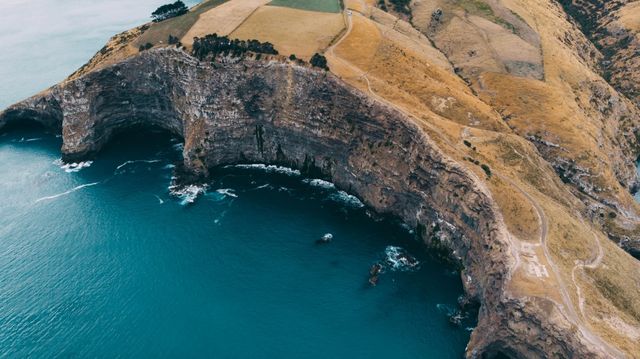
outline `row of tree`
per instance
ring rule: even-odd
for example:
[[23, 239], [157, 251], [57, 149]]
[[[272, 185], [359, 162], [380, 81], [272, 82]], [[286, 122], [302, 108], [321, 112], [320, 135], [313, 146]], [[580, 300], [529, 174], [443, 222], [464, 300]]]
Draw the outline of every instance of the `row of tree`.
[[188, 7], [181, 1], [179, 0], [171, 4], [163, 5], [157, 8], [152, 14], [152, 18], [154, 22], [159, 22], [171, 18], [182, 15], [188, 12]]
[[261, 42], [257, 40], [248, 40], [230, 39], [226, 36], [219, 36], [216, 34], [211, 34], [201, 38], [196, 37], [193, 44], [192, 55], [202, 60], [208, 56], [211, 55], [215, 56], [219, 54], [227, 55], [228, 54], [239, 56], [247, 52], [251, 52], [261, 54], [270, 54], [277, 55], [278, 53], [272, 44], [268, 42]]

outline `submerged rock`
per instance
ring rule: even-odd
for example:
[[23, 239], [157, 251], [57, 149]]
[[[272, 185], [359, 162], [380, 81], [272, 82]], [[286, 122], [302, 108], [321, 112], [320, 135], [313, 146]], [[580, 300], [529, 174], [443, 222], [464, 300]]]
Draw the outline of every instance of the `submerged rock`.
[[385, 250], [385, 256], [383, 260], [377, 262], [370, 268], [369, 275], [369, 283], [373, 286], [377, 285], [380, 275], [388, 270], [389, 271], [413, 271], [419, 269], [420, 262], [401, 247], [395, 246], [387, 246]]
[[333, 238], [333, 235], [330, 233], [325, 233], [320, 239], [316, 240], [316, 244], [326, 244], [331, 242]]
[[370, 269], [369, 273], [369, 277], [368, 281], [371, 286], [376, 286], [378, 282], [379, 279], [379, 275], [383, 272], [383, 266], [379, 263], [375, 263]]

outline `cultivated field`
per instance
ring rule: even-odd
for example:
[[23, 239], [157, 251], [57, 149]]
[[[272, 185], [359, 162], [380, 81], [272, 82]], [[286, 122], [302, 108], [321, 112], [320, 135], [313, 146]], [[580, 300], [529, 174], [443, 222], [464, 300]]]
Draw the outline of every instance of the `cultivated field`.
[[341, 11], [339, 0], [274, 0], [268, 5], [287, 7], [294, 8], [311, 11], [326, 12], [331, 12], [336, 13]]
[[200, 14], [198, 19], [182, 38], [182, 43], [188, 46], [193, 44], [193, 37], [202, 37], [206, 35], [216, 33], [219, 35], [228, 35], [238, 27], [257, 9], [270, 1], [268, 0], [231, 0], [215, 8]]
[[260, 8], [243, 23], [237, 30], [232, 33], [231, 37], [242, 39], [255, 39], [265, 42], [271, 42], [281, 54], [286, 55], [295, 54], [298, 58], [309, 59], [314, 53], [323, 51], [341, 32], [345, 26], [343, 17], [341, 13], [314, 12], [284, 7], [266, 6]]
[[226, 0], [206, 0], [201, 3], [190, 10], [187, 14], [156, 23], [152, 23], [150, 28], [146, 31], [131, 44], [136, 48], [147, 43], [155, 45], [165, 43], [166, 45], [169, 35], [179, 38], [182, 38], [198, 20], [200, 15], [228, 1]]

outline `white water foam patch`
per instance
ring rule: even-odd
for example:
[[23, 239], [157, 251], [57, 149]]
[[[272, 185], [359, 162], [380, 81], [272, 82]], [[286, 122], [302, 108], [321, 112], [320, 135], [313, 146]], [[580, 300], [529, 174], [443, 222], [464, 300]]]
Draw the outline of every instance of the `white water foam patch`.
[[235, 191], [234, 189], [226, 188], [224, 189], [217, 189], [216, 192], [225, 196], [230, 197], [236, 198], [239, 196], [233, 192]]
[[181, 199], [181, 205], [186, 205], [193, 204], [199, 196], [206, 194], [208, 188], [208, 184], [190, 184], [192, 185], [182, 186], [173, 185], [169, 187], [170, 194]]
[[335, 185], [333, 183], [320, 179], [303, 179], [302, 182], [314, 187], [323, 188], [321, 189], [331, 190], [335, 189]]
[[58, 166], [62, 169], [67, 173], [78, 172], [83, 169], [86, 168], [90, 167], [92, 165], [93, 161], [87, 161], [70, 163], [66, 163], [61, 160], [63, 159], [57, 159], [52, 163]]
[[87, 187], [95, 186], [101, 182], [95, 182], [93, 183], [92, 183], [80, 185], [62, 193], [61, 193], [54, 195], [40, 198], [35, 201], [37, 203], [42, 201], [55, 199], [72, 193]]
[[157, 160], [130, 160], [125, 162], [121, 164], [116, 167], [115, 172], [117, 172], [123, 168], [129, 165], [137, 163], [148, 163], [148, 164], [161, 162], [162, 161], [155, 159]]
[[164, 204], [164, 200], [157, 195], [154, 195], [155, 197], [159, 202], [159, 204]]
[[363, 208], [365, 205], [356, 197], [347, 193], [344, 191], [338, 191], [334, 193], [332, 193], [329, 197], [330, 199], [348, 206], [356, 208]]
[[260, 164], [238, 164], [240, 165], [226, 166], [225, 168], [233, 167], [243, 169], [250, 169], [263, 171], [269, 173], [277, 173], [286, 175], [291, 176], [301, 176], [301, 171], [290, 168], [281, 166]]
[[409, 254], [406, 250], [401, 247], [395, 246], [387, 246], [385, 249], [385, 263], [387, 267], [394, 271], [413, 271], [419, 269], [420, 262], [414, 257]]
[[41, 138], [29, 138], [25, 139], [24, 137], [22, 138], [18, 141], [16, 141], [21, 143], [25, 142], [30, 142], [39, 141], [43, 139]]
[[172, 147], [174, 150], [182, 152], [184, 149], [184, 144], [182, 143], [178, 143], [172, 146]]
[[272, 188], [272, 187], [269, 183], [265, 184], [255, 187], [254, 190], [258, 190], [268, 188]]

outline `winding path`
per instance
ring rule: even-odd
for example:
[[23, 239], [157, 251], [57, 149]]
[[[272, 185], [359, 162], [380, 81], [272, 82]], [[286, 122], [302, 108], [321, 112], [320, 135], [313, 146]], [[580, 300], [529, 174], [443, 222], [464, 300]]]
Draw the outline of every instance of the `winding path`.
[[[626, 355], [619, 350], [603, 340], [589, 329], [583, 318], [585, 318], [584, 309], [584, 300], [579, 286], [575, 278], [575, 270], [589, 268], [594, 269], [600, 266], [605, 253], [596, 235], [578, 215], [578, 217], [582, 224], [593, 234], [598, 250], [596, 257], [589, 263], [578, 261], [572, 270], [572, 281], [575, 288], [579, 303], [579, 315], [570, 296], [558, 266], [553, 260], [548, 248], [547, 242], [549, 222], [542, 206], [525, 190], [509, 178], [494, 172], [498, 177], [507, 182], [521, 193], [530, 203], [535, 210], [539, 220], [540, 234], [540, 243], [546, 260], [554, 274], [562, 300], [562, 306], [566, 308], [567, 319], [575, 325], [586, 340], [590, 342], [602, 351], [611, 355], [616, 358], [626, 358]], [[352, 16], [365, 16], [354, 9], [345, 8], [344, 13], [347, 25], [347, 29], [344, 33], [334, 44], [329, 47], [325, 53], [349, 68], [358, 74], [357, 78], [362, 78], [366, 83], [368, 91], [376, 100], [407, 115], [424, 124], [439, 135], [440, 139], [452, 148], [455, 152], [460, 152], [456, 146], [438, 129], [430, 123], [421, 120], [408, 111], [378, 95], [372, 88], [366, 72], [349, 62], [336, 55], [334, 51], [351, 33], [353, 29]], [[519, 240], [514, 240], [509, 233], [508, 237], [515, 265], [510, 270], [510, 275], [518, 268], [521, 262], [519, 252], [520, 244]], [[362, 1], [363, 10], [367, 5]]]

